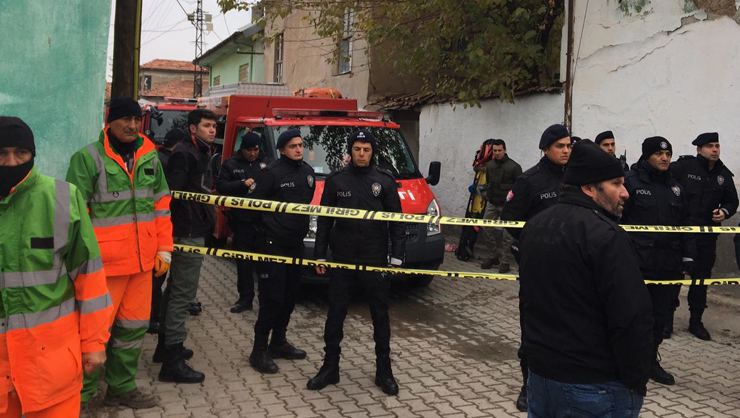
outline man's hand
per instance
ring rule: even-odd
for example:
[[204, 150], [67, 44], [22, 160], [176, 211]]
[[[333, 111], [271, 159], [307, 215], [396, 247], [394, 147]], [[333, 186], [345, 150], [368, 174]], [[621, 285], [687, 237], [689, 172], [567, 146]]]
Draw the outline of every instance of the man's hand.
[[249, 179], [245, 179], [243, 183], [248, 188], [252, 186], [255, 182], [253, 178], [247, 178]]
[[105, 363], [106, 359], [106, 354], [104, 350], [103, 351], [88, 353], [82, 353], [82, 361], [83, 369], [84, 373], [88, 375], [101, 366]]
[[712, 213], [712, 219], [713, 221], [718, 223], [724, 221], [726, 218], [726, 214], [724, 210], [720, 209], [714, 209]]
[[155, 258], [154, 273], [156, 277], [161, 277], [165, 275], [170, 268], [171, 258], [171, 252], [161, 251], [157, 253]]
[[[325, 266], [321, 266], [317, 265], [315, 268], [315, 271], [317, 275], [321, 276], [325, 275], [327, 270]], [[320, 262], [324, 262], [327, 260], [323, 259], [319, 259], [321, 260], [316, 260]]]

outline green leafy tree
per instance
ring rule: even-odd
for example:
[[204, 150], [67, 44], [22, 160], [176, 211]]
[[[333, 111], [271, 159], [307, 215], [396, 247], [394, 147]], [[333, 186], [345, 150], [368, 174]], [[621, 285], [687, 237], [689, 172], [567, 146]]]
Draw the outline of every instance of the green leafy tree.
[[[353, 36], [366, 38], [373, 60], [386, 59], [400, 76], [416, 78], [421, 81], [421, 93], [470, 104], [485, 98], [496, 97], [511, 101], [517, 93], [541, 87], [559, 86], [559, 62], [563, 7], [564, 0], [264, 0], [258, 4], [266, 10], [267, 21], [286, 16], [298, 10], [308, 11], [307, 20], [313, 25], [318, 36], [339, 40], [345, 32], [342, 19], [348, 11], [353, 12]], [[218, 0], [222, 10], [250, 8], [255, 3], [242, 0]]]

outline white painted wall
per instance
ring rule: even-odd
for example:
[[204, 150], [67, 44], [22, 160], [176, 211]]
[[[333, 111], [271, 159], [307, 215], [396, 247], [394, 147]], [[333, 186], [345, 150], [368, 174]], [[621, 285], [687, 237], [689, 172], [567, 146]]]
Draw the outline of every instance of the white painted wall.
[[[685, 11], [685, 0], [652, 1], [649, 8], [641, 14], [626, 15], [618, 10], [617, 1], [576, 2], [575, 49], [578, 53], [573, 96], [573, 133], [581, 137], [594, 138], [598, 132], [609, 129], [616, 134], [618, 155], [626, 150], [629, 163], [640, 157], [642, 139], [656, 135], [664, 136], [672, 142], [675, 156], [696, 153], [690, 142], [701, 132], [719, 131], [722, 147], [722, 159], [730, 169], [740, 175], [740, 25], [730, 18], [723, 16], [710, 21], [702, 10]], [[424, 106], [420, 116], [420, 164], [423, 171], [433, 159], [442, 161], [442, 180], [434, 189], [446, 215], [463, 215], [468, 196], [467, 187], [472, 181], [472, 157], [484, 138], [497, 137], [507, 140], [509, 155], [526, 169], [538, 160], [537, 142], [544, 127], [563, 119], [563, 97], [555, 95], [538, 95], [518, 99], [513, 105], [493, 100], [483, 102], [481, 108], [453, 108], [447, 104]]]
[[440, 183], [433, 190], [445, 215], [463, 216], [469, 197], [468, 186], [472, 183], [474, 175], [472, 165], [475, 152], [486, 138], [500, 138], [506, 141], [509, 156], [520, 164], [524, 170], [535, 164], [541, 156], [538, 145], [542, 131], [551, 124], [561, 122], [563, 113], [563, 95], [548, 94], [520, 98], [513, 104], [492, 100], [482, 102], [480, 107], [467, 108], [445, 104], [425, 106], [420, 113], [420, 167], [424, 173], [431, 161], [440, 161], [442, 165], [442, 173]]

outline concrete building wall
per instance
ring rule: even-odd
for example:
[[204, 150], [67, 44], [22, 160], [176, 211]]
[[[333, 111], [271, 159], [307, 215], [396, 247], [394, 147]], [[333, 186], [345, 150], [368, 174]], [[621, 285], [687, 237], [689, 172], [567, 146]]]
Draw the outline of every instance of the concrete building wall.
[[284, 32], [284, 48], [283, 81], [291, 91], [312, 87], [332, 87], [340, 90], [344, 97], [357, 99], [359, 108], [363, 108], [367, 105], [369, 76], [369, 65], [366, 52], [367, 44], [362, 40], [352, 40], [352, 59], [351, 72], [344, 74], [337, 74], [337, 64], [328, 62], [326, 58], [331, 58], [336, 53], [337, 45], [327, 38], [319, 38], [314, 32], [313, 26], [305, 18], [307, 12], [296, 12], [284, 19], [277, 19], [272, 25], [268, 24], [265, 30], [266, 39], [264, 68], [266, 82], [277, 81], [273, 79], [275, 50], [274, 43], [268, 40], [276, 33]]
[[35, 134], [37, 150], [36, 164], [43, 173], [64, 179], [71, 154], [86, 144], [96, 140], [103, 121], [103, 105], [105, 86], [106, 53], [111, 12], [111, 1], [58, 0], [54, 1], [1, 1], [0, 37], [3, 41], [3, 57], [0, 61], [0, 114], [19, 116], [27, 122]]

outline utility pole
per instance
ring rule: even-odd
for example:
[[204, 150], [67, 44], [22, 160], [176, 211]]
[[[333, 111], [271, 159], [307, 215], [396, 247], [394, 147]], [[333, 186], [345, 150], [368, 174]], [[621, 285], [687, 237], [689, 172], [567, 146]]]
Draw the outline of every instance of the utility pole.
[[203, 29], [204, 17], [202, 0], [198, 0], [193, 22], [196, 30], [195, 45], [194, 70], [194, 88], [193, 97], [197, 98], [202, 96], [203, 79], [203, 75], [198, 64], [197, 65], [198, 59], [203, 53]]
[[573, 60], [574, 38], [574, 18], [575, 0], [568, 0], [567, 21], [567, 39], [566, 62], [565, 98], [564, 103], [564, 125], [572, 132], [572, 103], [573, 81]]
[[140, 37], [142, 0], [116, 0], [115, 5], [114, 40], [111, 97], [126, 96], [131, 96], [134, 100], [138, 99], [138, 84]]

